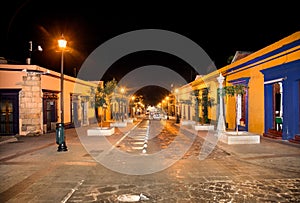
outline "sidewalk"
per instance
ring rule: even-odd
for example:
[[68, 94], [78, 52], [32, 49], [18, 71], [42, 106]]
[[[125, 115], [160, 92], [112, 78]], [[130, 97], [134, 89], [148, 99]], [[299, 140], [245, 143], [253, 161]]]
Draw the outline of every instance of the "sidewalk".
[[[244, 160], [251, 160], [267, 158], [274, 159], [279, 159], [283, 162], [290, 162], [292, 158], [300, 157], [300, 145], [286, 141], [280, 140], [275, 140], [261, 136], [260, 139], [260, 143], [256, 144], [227, 144], [220, 141], [216, 143], [218, 147], [225, 151], [226, 153]], [[6, 159], [8, 157], [14, 156], [17, 154], [21, 154], [25, 153], [51, 145], [57, 147], [56, 140], [56, 132], [51, 132], [37, 136], [6, 136], [8, 137], [1, 136], [0, 143], [0, 160]], [[114, 134], [109, 137], [113, 140], [117, 140], [127, 132], [131, 130], [140, 120], [130, 123], [125, 127], [120, 129], [116, 128], [116, 130]], [[72, 129], [65, 129], [66, 143], [68, 148], [68, 142], [72, 142], [72, 140], [79, 138], [75, 129], [71, 128]], [[206, 131], [196, 131], [186, 126], [179, 126], [182, 128], [189, 131], [191, 133], [196, 134], [206, 140], [208, 135]], [[87, 125], [86, 129], [90, 128]], [[300, 169], [300, 163], [299, 166]]]
[[[49, 132], [49, 133], [38, 135], [40, 136], [0, 136], [0, 161], [2, 161], [21, 154], [24, 154], [53, 145], [56, 149], [58, 146], [56, 143], [56, 132]], [[75, 128], [65, 129], [65, 140], [67, 148], [69, 142], [79, 142], [77, 133]], [[127, 132], [135, 126], [139, 121], [139, 120], [132, 123], [128, 123], [128, 125], [121, 129], [116, 128], [115, 134], [111, 136], [114, 140], [119, 138], [122, 134]], [[109, 126], [109, 122], [105, 122], [107, 123], [103, 123], [103, 127], [105, 126]], [[82, 127], [87, 129], [93, 126], [85, 126], [87, 127]], [[65, 153], [63, 152], [57, 152], [60, 153]]]
[[0, 145], [6, 143], [10, 142], [14, 142], [17, 141], [17, 137], [15, 136], [0, 136]]
[[[216, 144], [216, 145], [226, 153], [232, 157], [241, 161], [246, 162], [260, 166], [271, 168], [288, 172], [296, 173], [300, 173], [300, 144], [292, 143], [288, 141], [281, 140], [277, 140], [260, 136], [260, 143], [252, 144], [229, 144], [222, 142], [219, 139]], [[211, 145], [210, 141], [213, 137], [213, 132], [208, 133], [208, 131], [198, 131], [194, 130], [191, 126], [180, 126], [187, 130], [191, 133], [196, 134], [204, 139], [204, 144], [202, 145]], [[210, 144], [205, 143], [206, 142]]]
[[[260, 143], [254, 144], [229, 144], [222, 142], [219, 140], [217, 144], [218, 146], [228, 153], [238, 156], [241, 158], [247, 158], [255, 156], [263, 157], [268, 156], [282, 155], [297, 154], [300, 156], [300, 145], [298, 144], [283, 140], [277, 140], [261, 136], [260, 137]], [[212, 132], [208, 131], [197, 131], [193, 129], [193, 128], [189, 126], [185, 126], [181, 125], [180, 127], [194, 134], [197, 134], [204, 139], [207, 139], [208, 135], [213, 133], [213, 130]]]

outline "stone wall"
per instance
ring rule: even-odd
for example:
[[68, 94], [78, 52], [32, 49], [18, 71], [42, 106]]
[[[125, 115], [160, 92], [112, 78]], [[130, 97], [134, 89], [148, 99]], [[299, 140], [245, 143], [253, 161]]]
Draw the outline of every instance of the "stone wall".
[[22, 89], [20, 95], [20, 135], [38, 135], [43, 133], [42, 124], [42, 100], [41, 81], [41, 77], [40, 73], [28, 72], [26, 76], [23, 76], [23, 80]]

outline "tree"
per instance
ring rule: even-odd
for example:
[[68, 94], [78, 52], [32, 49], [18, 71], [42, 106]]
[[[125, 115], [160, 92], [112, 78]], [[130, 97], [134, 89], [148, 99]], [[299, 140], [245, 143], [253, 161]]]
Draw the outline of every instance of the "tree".
[[[95, 107], [97, 110], [100, 106], [101, 107], [101, 111], [107, 107], [110, 103], [110, 97], [114, 90], [117, 86], [117, 81], [114, 79], [111, 80], [106, 82], [103, 87], [99, 85], [96, 90], [95, 93]], [[101, 113], [100, 118], [101, 127], [102, 129], [103, 113]]]
[[195, 100], [195, 104], [196, 102], [195, 107], [195, 116], [196, 118], [195, 117], [197, 124], [199, 121], [199, 105], [200, 101], [199, 94], [199, 90], [194, 90]]
[[215, 102], [214, 98], [209, 97], [209, 94], [210, 88], [206, 88], [202, 89], [202, 95], [200, 99], [200, 94], [198, 95], [198, 99], [200, 106], [201, 104], [202, 113], [202, 117], [201, 122], [202, 124], [206, 124], [210, 122], [210, 119], [208, 117], [208, 113], [209, 107], [213, 107], [211, 106], [215, 105], [214, 100]]
[[[235, 84], [237, 85], [227, 86], [222, 89], [222, 95], [227, 95], [231, 97], [235, 96], [236, 100], [236, 113], [235, 117], [236, 123], [236, 131], [238, 135], [238, 118], [237, 120], [238, 114], [238, 102], [237, 102], [239, 94], [240, 95], [244, 95], [249, 87], [243, 84]], [[218, 90], [219, 92], [219, 89]]]

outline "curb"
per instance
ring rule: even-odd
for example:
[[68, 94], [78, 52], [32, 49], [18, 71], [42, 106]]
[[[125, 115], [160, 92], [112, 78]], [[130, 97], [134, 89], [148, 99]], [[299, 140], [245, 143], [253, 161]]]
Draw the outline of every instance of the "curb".
[[0, 145], [3, 144], [11, 142], [15, 142], [19, 140], [14, 136], [6, 137], [4, 137], [2, 136], [0, 140]]

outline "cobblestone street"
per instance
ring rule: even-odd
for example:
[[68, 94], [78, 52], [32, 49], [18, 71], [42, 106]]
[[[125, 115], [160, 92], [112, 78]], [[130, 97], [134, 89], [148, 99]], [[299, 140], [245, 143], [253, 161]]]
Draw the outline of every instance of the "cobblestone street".
[[118, 196], [125, 194], [138, 194], [142, 193], [150, 199], [150, 202], [197, 202], [195, 203], [204, 202], [299, 202], [300, 194], [299, 195], [300, 179], [271, 179], [269, 180], [255, 180], [235, 181], [231, 180], [223, 181], [207, 181], [200, 183], [198, 182], [186, 184], [180, 183], [152, 183], [139, 186], [132, 184], [100, 186], [83, 185], [80, 190], [76, 192], [72, 198], [67, 202], [118, 202]]
[[[19, 137], [17, 141], [3, 143], [0, 148], [1, 156], [0, 161], [1, 176], [3, 180], [0, 184], [1, 188], [0, 198], [2, 202], [125, 202], [118, 199], [122, 196], [127, 195], [146, 197], [137, 201], [142, 202], [227, 202], [300, 202], [300, 146], [293, 144], [288, 144], [263, 138], [260, 144], [240, 145], [233, 146], [222, 143], [218, 143], [211, 153], [204, 160], [199, 160], [199, 153], [206, 136], [206, 132], [199, 132], [192, 146], [183, 157], [171, 166], [158, 172], [144, 175], [128, 175], [110, 170], [94, 160], [82, 145], [75, 130], [66, 130], [67, 143], [69, 151], [60, 153], [56, 151], [55, 134], [53, 133], [38, 137]], [[118, 131], [108, 139], [113, 143], [122, 137], [130, 129], [130, 125], [127, 130]], [[160, 143], [165, 147], [169, 143]], [[152, 163], [144, 163], [146, 167]], [[188, 133], [195, 133], [189, 129]]]
[[[196, 138], [193, 145], [183, 158], [173, 166], [161, 172], [154, 174], [139, 177], [133, 176], [125, 176], [126, 178], [119, 174], [112, 174], [118, 177], [112, 179], [125, 179], [118, 184], [107, 183], [109, 186], [100, 183], [84, 184], [75, 192], [69, 202], [119, 202], [117, 198], [124, 194], [131, 194], [136, 195], [143, 194], [148, 197], [150, 202], [234, 202], [299, 202], [300, 198], [300, 180], [299, 175], [300, 169], [292, 171], [282, 169], [281, 164], [275, 161], [277, 167], [272, 167], [273, 164], [263, 163], [268, 161], [266, 157], [258, 160], [252, 159], [241, 159], [235, 155], [231, 155], [220, 147], [216, 147], [208, 157], [202, 161], [199, 160], [199, 153], [204, 140], [200, 135], [205, 136], [205, 133], [201, 133]], [[164, 146], [170, 144], [165, 141]], [[101, 173], [95, 177], [101, 177]], [[172, 142], [172, 139], [166, 141]]]

